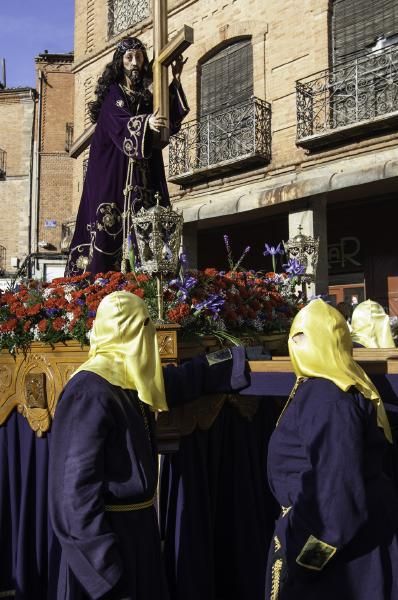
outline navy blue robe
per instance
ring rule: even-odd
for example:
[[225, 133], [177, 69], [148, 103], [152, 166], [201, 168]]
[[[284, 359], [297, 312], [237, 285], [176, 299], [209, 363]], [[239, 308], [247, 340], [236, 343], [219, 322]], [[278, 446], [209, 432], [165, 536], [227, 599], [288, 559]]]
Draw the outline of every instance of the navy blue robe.
[[[106, 510], [106, 505], [142, 503], [154, 497], [158, 478], [157, 450], [153, 415], [147, 406], [140, 402], [135, 391], [122, 389], [111, 384], [96, 374], [82, 371], [74, 376], [67, 384], [59, 400], [51, 433], [51, 449], [49, 471], [49, 508], [52, 525], [61, 547], [61, 559], [56, 600], [110, 599], [149, 600], [165, 600], [169, 598], [162, 564], [157, 517], [154, 506], [137, 511], [111, 512]], [[198, 357], [179, 367], [169, 367], [164, 370], [166, 393], [169, 405], [182, 404], [210, 391], [230, 391], [232, 387], [245, 385], [243, 349], [234, 348], [231, 358], [209, 367], [206, 357]]]
[[[155, 193], [160, 192], [162, 205], [169, 206], [169, 199], [161, 149], [154, 147], [153, 133], [149, 127], [148, 121], [153, 109], [152, 96], [148, 91], [143, 101], [132, 105], [122, 85], [112, 84], [102, 106], [91, 144], [88, 166], [65, 274], [74, 275], [87, 271], [95, 274], [112, 270], [120, 271], [121, 264], [124, 194], [129, 159], [133, 160], [133, 171], [131, 201], [131, 213], [137, 212], [141, 207], [148, 208], [156, 204]], [[189, 110], [183, 90], [173, 82], [170, 86], [170, 130], [172, 134], [179, 130], [182, 120]]]
[[[383, 473], [383, 458], [388, 445], [382, 429], [377, 426], [375, 409], [372, 403], [355, 390], [344, 392], [327, 379], [307, 379], [300, 387], [282, 415], [270, 441], [268, 456], [268, 478], [272, 492], [283, 509], [276, 525], [273, 543], [270, 549], [268, 566], [266, 599], [275, 598], [279, 600], [398, 600], [398, 498], [394, 483]], [[311, 535], [324, 544], [307, 545]]]

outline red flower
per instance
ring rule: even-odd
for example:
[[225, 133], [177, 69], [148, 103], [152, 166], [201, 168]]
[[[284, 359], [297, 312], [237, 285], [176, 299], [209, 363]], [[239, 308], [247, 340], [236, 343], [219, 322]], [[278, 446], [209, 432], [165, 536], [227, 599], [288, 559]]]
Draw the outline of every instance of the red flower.
[[65, 322], [63, 318], [59, 317], [56, 317], [52, 323], [52, 326], [55, 331], [61, 331], [63, 328]]
[[38, 324], [38, 328], [41, 333], [44, 333], [46, 330], [48, 326], [48, 320], [46, 319], [41, 319]]
[[178, 323], [184, 319], [184, 318], [190, 314], [190, 309], [189, 305], [185, 303], [181, 303], [176, 308], [168, 310], [167, 317], [171, 320], [169, 321]]
[[28, 308], [26, 312], [28, 316], [33, 316], [37, 315], [40, 311], [41, 309], [41, 305], [38, 303]]
[[25, 332], [28, 332], [29, 331], [32, 323], [30, 320], [28, 320], [24, 323], [23, 328]]
[[136, 289], [135, 289], [133, 293], [143, 299], [144, 297], [144, 290], [142, 288], [138, 288]]
[[1, 325], [1, 328], [3, 332], [10, 332], [14, 330], [15, 330], [16, 327], [18, 322], [17, 319], [13, 318], [8, 320]]

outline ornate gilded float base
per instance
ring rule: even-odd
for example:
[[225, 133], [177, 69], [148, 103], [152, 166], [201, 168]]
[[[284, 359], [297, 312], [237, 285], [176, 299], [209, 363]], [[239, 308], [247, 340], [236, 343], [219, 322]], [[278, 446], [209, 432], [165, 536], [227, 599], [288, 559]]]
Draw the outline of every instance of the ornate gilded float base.
[[[0, 426], [4, 423], [14, 409], [19, 411], [27, 420], [30, 426], [39, 437], [49, 430], [55, 411], [57, 400], [63, 388], [75, 370], [87, 359], [88, 347], [82, 348], [78, 342], [71, 341], [64, 344], [56, 344], [53, 348], [41, 343], [33, 343], [28, 354], [19, 353], [15, 358], [6, 351], [0, 352]], [[163, 362], [177, 362], [177, 331], [180, 326], [164, 325], [157, 330], [159, 352]]]

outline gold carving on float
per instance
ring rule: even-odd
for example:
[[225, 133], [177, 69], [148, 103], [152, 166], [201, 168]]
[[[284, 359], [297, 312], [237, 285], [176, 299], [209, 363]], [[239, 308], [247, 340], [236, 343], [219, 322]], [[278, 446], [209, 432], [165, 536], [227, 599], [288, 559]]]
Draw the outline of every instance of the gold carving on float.
[[60, 344], [53, 348], [36, 343], [32, 345], [32, 352], [17, 354], [15, 358], [5, 352], [1, 352], [0, 379], [0, 426], [4, 423], [13, 410], [17, 409], [19, 413], [25, 417], [33, 431], [40, 437], [49, 430], [55, 410], [58, 397], [69, 376], [87, 357], [87, 349], [81, 349], [80, 345], [75, 343]]
[[10, 386], [12, 378], [12, 371], [10, 367], [5, 365], [0, 365], [0, 390], [4, 390]]
[[178, 352], [177, 341], [177, 330], [179, 327], [178, 325], [170, 324], [163, 325], [157, 325], [157, 340], [159, 353], [162, 360], [173, 361], [177, 361]]

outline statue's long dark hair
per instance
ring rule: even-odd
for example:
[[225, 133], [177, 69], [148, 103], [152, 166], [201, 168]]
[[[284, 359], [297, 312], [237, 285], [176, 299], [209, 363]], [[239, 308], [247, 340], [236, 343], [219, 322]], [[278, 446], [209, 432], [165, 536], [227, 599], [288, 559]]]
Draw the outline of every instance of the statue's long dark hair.
[[[112, 83], [122, 83], [124, 80], [123, 57], [124, 53], [116, 50], [113, 57], [112, 62], [108, 63], [99, 79], [95, 90], [96, 100], [89, 103], [89, 111], [91, 122], [96, 123], [99, 117], [100, 109]], [[143, 86], [148, 87], [152, 80], [152, 70], [145, 50], [144, 53], [143, 78]]]

